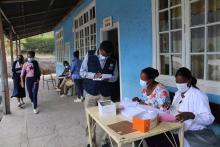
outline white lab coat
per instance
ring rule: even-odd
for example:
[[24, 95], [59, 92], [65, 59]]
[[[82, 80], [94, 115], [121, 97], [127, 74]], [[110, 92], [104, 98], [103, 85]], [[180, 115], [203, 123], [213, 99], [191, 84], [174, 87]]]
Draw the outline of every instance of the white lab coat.
[[[193, 87], [191, 87], [184, 95], [184, 96], [182, 99], [181, 92], [177, 91], [175, 94], [173, 102], [170, 110], [172, 114], [176, 115], [180, 112], [192, 112], [195, 116], [195, 118], [184, 122], [184, 129], [185, 131], [189, 130], [192, 131], [201, 130], [205, 128], [209, 125], [213, 123], [214, 119], [214, 117], [211, 112], [207, 95], [200, 91], [200, 90]], [[184, 143], [184, 147], [189, 147], [188, 141], [185, 139]]]

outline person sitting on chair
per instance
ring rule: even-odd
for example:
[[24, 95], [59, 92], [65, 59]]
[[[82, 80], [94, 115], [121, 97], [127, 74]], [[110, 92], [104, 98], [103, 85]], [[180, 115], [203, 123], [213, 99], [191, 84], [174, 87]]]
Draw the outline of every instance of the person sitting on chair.
[[68, 61], [63, 61], [64, 70], [62, 74], [59, 76], [58, 77], [58, 84], [56, 88], [57, 91], [60, 91], [59, 88], [63, 80], [64, 78], [65, 80], [65, 77], [69, 76], [70, 72], [71, 66], [70, 66]]

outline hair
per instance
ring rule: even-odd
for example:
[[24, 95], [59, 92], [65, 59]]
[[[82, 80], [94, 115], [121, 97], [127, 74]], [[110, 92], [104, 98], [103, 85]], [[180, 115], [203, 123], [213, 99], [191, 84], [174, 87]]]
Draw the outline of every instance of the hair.
[[180, 76], [186, 78], [188, 80], [190, 80], [191, 87], [192, 86], [195, 88], [199, 88], [195, 85], [197, 84], [197, 79], [194, 77], [189, 69], [185, 67], [182, 67], [178, 69], [175, 75], [175, 77]]
[[100, 47], [98, 48], [102, 49], [107, 53], [112, 53], [114, 48], [112, 42], [108, 41], [103, 41], [100, 45]]
[[66, 64], [69, 65], [69, 62], [65, 60], [64, 62], [63, 60], [63, 64], [65, 67]]
[[146, 75], [149, 79], [154, 79], [158, 77], [159, 75], [159, 74], [158, 70], [151, 67], [148, 67], [144, 69], [141, 71], [141, 73]]
[[27, 54], [28, 54], [32, 57], [34, 58], [35, 56], [35, 52], [33, 51], [28, 51]]
[[22, 54], [20, 54], [16, 57], [18, 57], [18, 60], [20, 64], [23, 63], [24, 63], [24, 58]]
[[79, 51], [75, 51], [73, 54], [74, 57], [79, 58]]
[[24, 59], [23, 55], [21, 54], [17, 55], [17, 57], [19, 57], [23, 59]]

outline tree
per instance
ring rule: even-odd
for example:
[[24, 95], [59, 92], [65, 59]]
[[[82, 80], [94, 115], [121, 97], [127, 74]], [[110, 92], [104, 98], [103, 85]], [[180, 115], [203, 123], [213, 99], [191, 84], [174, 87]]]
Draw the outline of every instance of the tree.
[[24, 39], [23, 43], [21, 44], [23, 44], [23, 48], [22, 52], [26, 52], [32, 50], [33, 50], [39, 53], [53, 53], [54, 51], [54, 40], [53, 33], [45, 33], [47, 34], [43, 34], [31, 37]]

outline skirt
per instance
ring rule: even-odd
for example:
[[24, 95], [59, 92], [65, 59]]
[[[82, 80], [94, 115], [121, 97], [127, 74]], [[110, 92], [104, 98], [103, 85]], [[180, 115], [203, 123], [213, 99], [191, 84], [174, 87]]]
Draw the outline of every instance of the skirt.
[[[13, 92], [11, 97], [23, 98], [27, 97], [26, 96], [25, 88], [22, 88], [20, 82], [21, 82], [20, 77], [13, 77], [13, 84], [14, 88], [13, 86]], [[25, 79], [24, 82], [25, 84]]]

